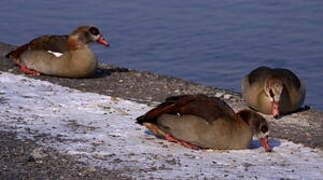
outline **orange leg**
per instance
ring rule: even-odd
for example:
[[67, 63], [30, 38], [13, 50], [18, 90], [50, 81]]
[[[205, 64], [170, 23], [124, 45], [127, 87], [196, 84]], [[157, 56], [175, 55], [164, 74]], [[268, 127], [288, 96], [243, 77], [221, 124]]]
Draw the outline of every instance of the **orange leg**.
[[166, 134], [165, 137], [168, 141], [178, 143], [182, 145], [187, 148], [199, 150], [197, 149], [202, 149], [198, 146], [185, 141], [179, 140], [175, 138], [169, 134]]
[[25, 65], [20, 65], [20, 70], [25, 73], [28, 74], [39, 76], [40, 74], [40, 72], [30, 69]]
[[159, 129], [155, 124], [149, 123], [144, 123], [145, 128], [146, 127], [156, 135], [154, 136], [159, 136], [163, 137], [169, 141], [172, 142], [178, 143], [182, 145], [187, 148], [194, 149], [199, 150], [197, 149], [202, 149], [198, 146], [185, 141], [179, 140], [175, 138], [169, 134], [166, 133]]

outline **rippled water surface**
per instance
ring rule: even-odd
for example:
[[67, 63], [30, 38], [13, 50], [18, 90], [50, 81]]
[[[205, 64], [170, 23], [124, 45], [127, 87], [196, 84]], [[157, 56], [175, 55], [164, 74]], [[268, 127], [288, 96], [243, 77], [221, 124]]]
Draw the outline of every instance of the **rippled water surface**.
[[97, 0], [93, 1], [85, 0], [59, 0], [51, 1], [35, 0], [31, 1], [23, 0], [1, 0], [0, 5], [0, 41], [15, 44], [21, 44], [37, 36], [45, 34], [67, 34], [77, 26], [87, 24], [98, 25], [112, 45], [109, 49], [96, 45], [92, 46], [102, 61], [111, 64], [162, 74], [174, 76], [209, 85], [236, 91], [240, 91], [240, 82], [243, 76], [254, 68], [263, 65], [288, 68], [295, 72], [307, 85], [307, 95], [306, 104], [323, 110], [323, 83], [322, 79], [323, 75], [323, 0], [287, 0], [283, 1], [275, 0], [260, 1], [256, 0], [206, 0], [202, 1], [192, 0], [165, 0], [161, 1], [141, 0], [108, 0]]

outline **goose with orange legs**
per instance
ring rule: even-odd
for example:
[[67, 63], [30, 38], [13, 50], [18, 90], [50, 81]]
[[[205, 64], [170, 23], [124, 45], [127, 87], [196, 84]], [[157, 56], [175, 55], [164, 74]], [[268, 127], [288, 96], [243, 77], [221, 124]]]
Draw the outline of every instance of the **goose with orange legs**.
[[42, 74], [66, 77], [71, 77], [76, 78], [92, 76], [96, 72], [97, 62], [95, 54], [88, 45], [88, 43], [95, 42], [105, 46], [109, 46], [109, 43], [104, 38], [97, 27], [91, 26], [82, 26], [75, 29], [70, 35], [47, 35], [39, 37], [19, 47], [6, 55], [6, 57], [12, 60], [19, 65], [22, 72], [29, 74], [38, 75]]
[[255, 112], [248, 110], [242, 110], [236, 113], [233, 110], [233, 109], [222, 100], [215, 97], [209, 97], [205, 95], [185, 95], [181, 96], [175, 96], [167, 98], [165, 102], [154, 108], [136, 119], [138, 123], [146, 127], [157, 136], [161, 136], [170, 141], [179, 143], [186, 147], [196, 149], [215, 149], [220, 150], [243, 149], [249, 148], [253, 136], [256, 136], [260, 141], [266, 151], [272, 151], [268, 143], [269, 127], [265, 119], [260, 115]]

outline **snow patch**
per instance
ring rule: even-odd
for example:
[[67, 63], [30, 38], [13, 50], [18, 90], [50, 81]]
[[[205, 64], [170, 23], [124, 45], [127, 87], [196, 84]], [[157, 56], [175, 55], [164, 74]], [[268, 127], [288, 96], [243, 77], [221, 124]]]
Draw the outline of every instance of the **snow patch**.
[[31, 79], [23, 76], [6, 73], [0, 73], [0, 129], [18, 132], [20, 138], [36, 138], [40, 144], [54, 148], [69, 154], [81, 156], [80, 160], [86, 162], [90, 165], [104, 167], [116, 170], [127, 176], [142, 179], [154, 178], [171, 179], [221, 179], [225, 178], [234, 179], [321, 179], [323, 175], [323, 152], [317, 149], [307, 148], [302, 145], [279, 139], [271, 139], [270, 144], [275, 147], [273, 153], [265, 153], [258, 141], [253, 142], [253, 149], [228, 151], [193, 150], [187, 149], [177, 144], [158, 139], [146, 132], [145, 128], [135, 123], [136, 118], [152, 108], [146, 105], [114, 97], [82, 92], [43, 81]]

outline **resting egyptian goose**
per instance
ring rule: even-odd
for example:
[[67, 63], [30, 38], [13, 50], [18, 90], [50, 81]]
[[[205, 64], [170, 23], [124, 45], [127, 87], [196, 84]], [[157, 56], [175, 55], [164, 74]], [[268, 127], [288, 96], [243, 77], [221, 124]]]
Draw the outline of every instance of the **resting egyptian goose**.
[[281, 114], [285, 114], [296, 110], [303, 104], [305, 96], [305, 86], [294, 73], [289, 70], [280, 68], [274, 69], [267, 67], [258, 67], [247, 75], [242, 81], [241, 90], [244, 98], [249, 106], [257, 111], [267, 114], [271, 114], [275, 117], [277, 117]]
[[179, 143], [186, 147], [195, 149], [196, 148], [224, 150], [239, 149], [244, 149], [248, 148], [254, 135], [259, 139], [266, 151], [270, 151], [271, 149], [268, 143], [269, 128], [265, 119], [255, 112], [248, 110], [242, 110], [237, 113], [234, 112], [233, 109], [222, 100], [215, 97], [209, 97], [205, 95], [185, 95], [181, 96], [175, 96], [167, 98], [165, 102], [136, 119], [138, 123], [146, 127], [157, 136], [163, 137], [170, 141]]
[[109, 46], [109, 44], [100, 33], [99, 29], [93, 26], [80, 26], [69, 35], [46, 35], [37, 38], [7, 54], [6, 57], [9, 58], [19, 65], [21, 70], [26, 73], [36, 75], [44, 74], [57, 76], [70, 77], [85, 77], [93, 75], [96, 71], [97, 63], [96, 57], [89, 46], [87, 44], [91, 42], [97, 42], [105, 46]]

